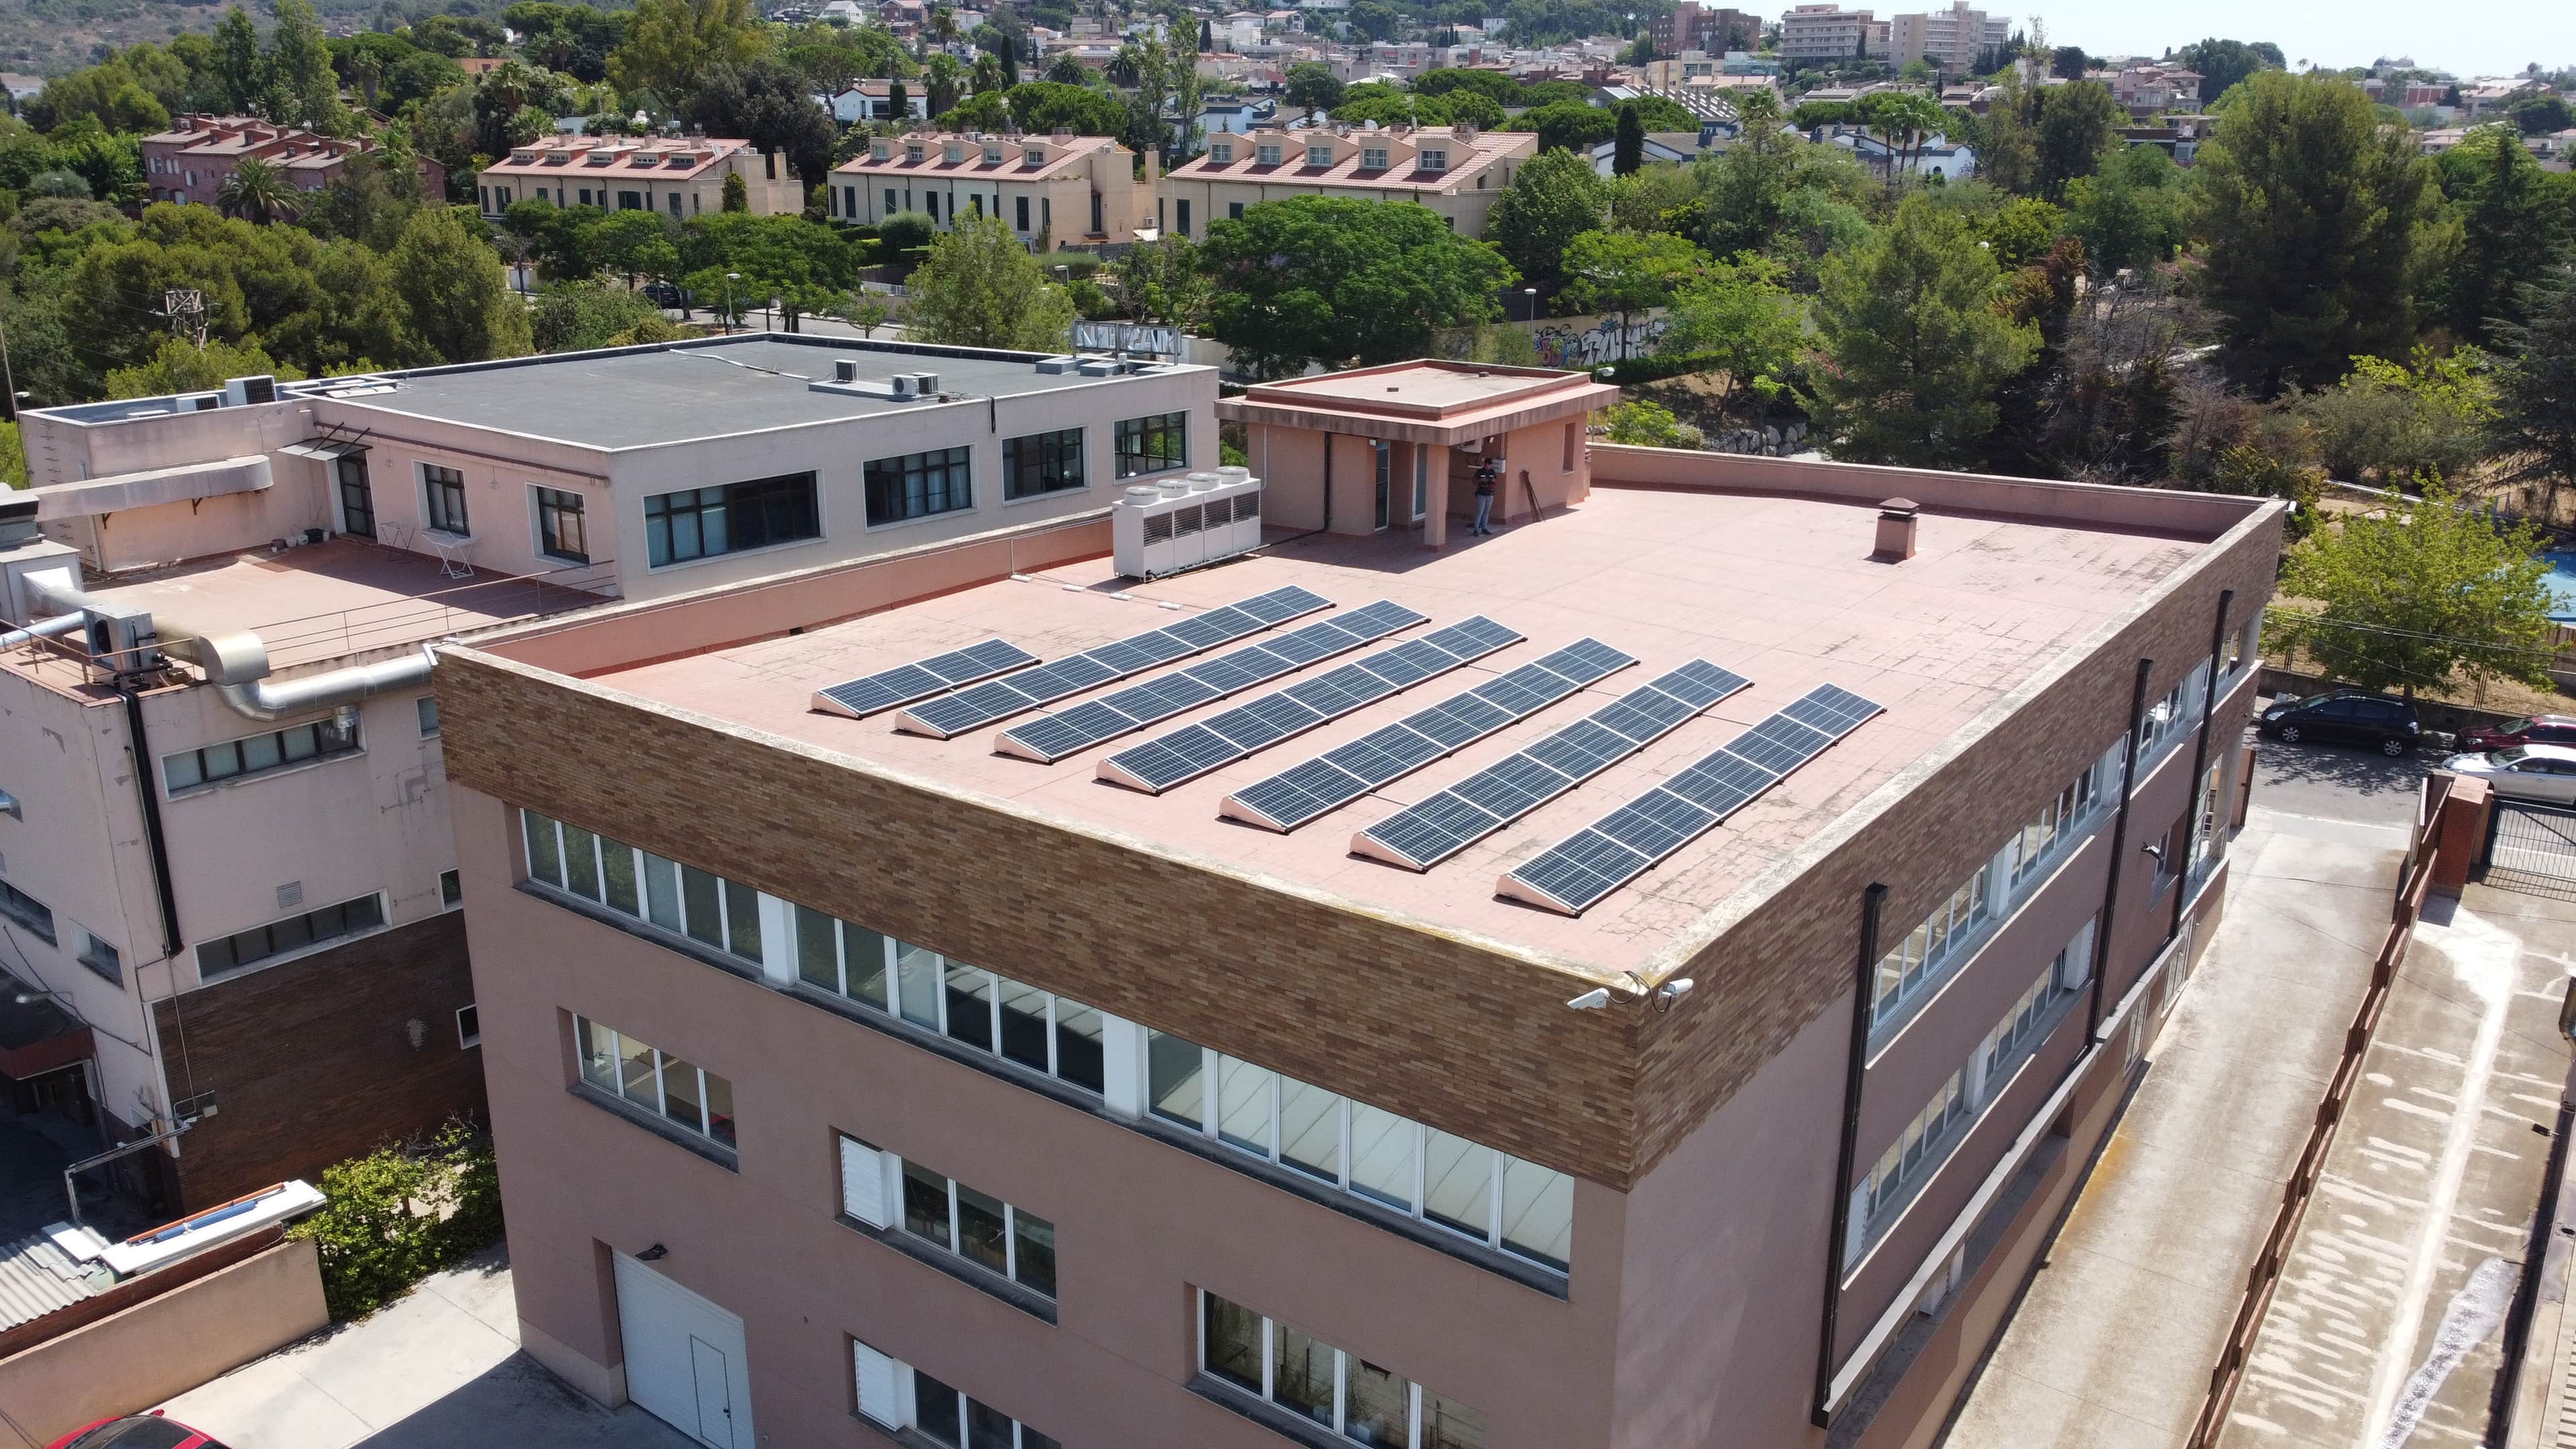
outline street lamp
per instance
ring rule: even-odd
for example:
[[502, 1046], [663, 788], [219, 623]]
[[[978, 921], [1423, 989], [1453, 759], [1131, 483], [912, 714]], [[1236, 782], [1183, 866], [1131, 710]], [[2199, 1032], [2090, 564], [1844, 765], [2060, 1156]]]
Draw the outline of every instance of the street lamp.
[[735, 330], [735, 316], [731, 301], [731, 284], [742, 279], [740, 274], [735, 272], [727, 272], [725, 276], [726, 320], [726, 332], [728, 336]]
[[1536, 288], [1525, 288], [1522, 293], [1527, 300], [1528, 314], [1526, 320], [1534, 324], [1538, 293]]

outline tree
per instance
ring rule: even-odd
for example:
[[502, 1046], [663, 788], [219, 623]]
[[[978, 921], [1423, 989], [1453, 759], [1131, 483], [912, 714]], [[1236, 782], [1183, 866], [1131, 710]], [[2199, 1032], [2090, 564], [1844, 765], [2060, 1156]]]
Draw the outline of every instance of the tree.
[[680, 330], [663, 317], [659, 308], [639, 293], [590, 281], [576, 281], [553, 284], [538, 294], [530, 317], [534, 349], [545, 353], [586, 350], [644, 342], [676, 340]]
[[1948, 123], [1947, 113], [1932, 96], [1918, 91], [1878, 91], [1862, 97], [1854, 106], [1855, 117], [1870, 128], [1888, 150], [1887, 181], [1891, 192], [1896, 187], [1900, 172], [1908, 166], [1919, 146]]
[[1043, 136], [1060, 127], [1085, 136], [1119, 136], [1125, 131], [1127, 110], [1114, 98], [1081, 85], [1066, 85], [1047, 80], [1015, 86], [1007, 95], [1011, 115], [1023, 132]]
[[1748, 392], [1767, 401], [1781, 394], [1803, 343], [1802, 309], [1782, 284], [1787, 268], [1771, 259], [1747, 252], [1730, 262], [1712, 262], [1700, 278], [1684, 285], [1672, 298], [1669, 324], [1658, 349], [1665, 353], [1706, 357], [1722, 379], [1718, 401], [1723, 408]]
[[906, 86], [900, 79], [889, 81], [888, 89], [887, 114], [899, 123], [907, 122], [911, 119], [910, 98]]
[[2444, 323], [2464, 339], [2485, 340], [2491, 319], [2516, 320], [2520, 288], [2544, 275], [2565, 247], [2576, 210], [2566, 185], [2542, 170], [2510, 126], [2494, 125], [2477, 128], [2435, 159], [2435, 172], [2461, 233], [2433, 290]]
[[1493, 319], [1499, 312], [1497, 293], [1516, 279], [1512, 268], [1493, 247], [1454, 234], [1436, 213], [1418, 205], [1311, 196], [1251, 205], [1239, 219], [1214, 220], [1200, 252], [1216, 294], [1212, 334], [1232, 347], [1237, 366], [1262, 378], [1296, 375], [1309, 361], [1380, 363], [1428, 354], [1436, 333]]
[[2089, 68], [2089, 58], [2081, 46], [2059, 46], [2050, 51], [2050, 75], [2069, 81], [2081, 81]]
[[266, 76], [259, 52], [257, 35], [249, 16], [238, 4], [228, 9], [215, 27], [211, 77], [215, 94], [222, 109], [236, 115], [254, 110], [266, 89]]
[[1623, 177], [1633, 175], [1642, 168], [1645, 127], [1637, 107], [1632, 103], [1620, 107], [1617, 114], [1613, 164], [1613, 174]]
[[1838, 459], [1922, 466], [1969, 466], [1998, 421], [1997, 390], [2035, 357], [2040, 341], [2036, 325], [2011, 323], [1996, 310], [2001, 271], [1962, 218], [1919, 193], [1904, 200], [1888, 226], [1863, 248], [1827, 259], [1814, 312], [1822, 346], [1813, 374], [1815, 419]]
[[745, 213], [749, 212], [747, 185], [739, 173], [729, 173], [724, 180], [720, 210], [729, 213]]
[[1212, 53], [1215, 49], [1211, 20], [1202, 17], [1200, 24], [1198, 51], [1203, 54]]
[[816, 102], [805, 80], [789, 67], [765, 56], [740, 65], [721, 63], [708, 66], [695, 93], [680, 107], [682, 118], [708, 135], [744, 138], [761, 150], [779, 153], [807, 186], [826, 184], [840, 130], [828, 112]]
[[2164, 151], [2151, 145], [2126, 148], [2109, 157], [2099, 174], [2070, 181], [2066, 195], [2068, 230], [2084, 242], [2087, 264], [2097, 276], [2112, 276], [2123, 270], [2169, 260], [2184, 238], [2181, 171]]
[[916, 340], [953, 345], [1050, 351], [1063, 350], [1076, 310], [1061, 288], [1049, 283], [1044, 266], [1016, 239], [1008, 225], [999, 219], [970, 216], [931, 242], [929, 258], [906, 279], [908, 335]]
[[1690, 240], [1667, 233], [1640, 233], [1595, 230], [1578, 234], [1567, 247], [1563, 265], [1567, 284], [1558, 299], [1560, 310], [1618, 314], [1625, 336], [1636, 314], [1671, 302], [1675, 290], [1700, 275], [1710, 259]]
[[1301, 108], [1310, 122], [1319, 111], [1329, 111], [1342, 102], [1344, 85], [1322, 62], [1308, 61], [1292, 65], [1285, 74], [1283, 97], [1289, 105]]
[[2408, 366], [2369, 356], [2353, 358], [2353, 371], [2335, 388], [2293, 396], [2286, 411], [2309, 428], [2322, 461], [2336, 478], [2397, 486], [2421, 474], [2441, 475], [2466, 468], [2481, 457], [2497, 412], [2485, 354], [2475, 347], [2462, 347], [2445, 357], [2419, 344]]
[[2047, 87], [2038, 93], [2033, 137], [2034, 147], [2033, 188], [2040, 197], [2054, 204], [2063, 201], [2069, 181], [2095, 173], [2105, 152], [2118, 141], [2120, 128], [2130, 124], [2130, 117], [2104, 84], [2079, 80], [2064, 85]]
[[1204, 325], [1213, 298], [1207, 273], [1199, 264], [1196, 247], [1186, 238], [1171, 234], [1154, 243], [1137, 245], [1110, 268], [1117, 294], [1131, 317], [1141, 322], [1194, 330]]
[[964, 69], [956, 57], [944, 50], [931, 56], [924, 73], [927, 107], [934, 117], [955, 108], [964, 80]]
[[1592, 147], [1612, 138], [1618, 122], [1612, 113], [1583, 102], [1556, 102], [1527, 110], [1507, 123], [1506, 130], [1538, 133], [1540, 150], [1562, 148], [1589, 154]]
[[1359, 0], [1346, 11], [1347, 23], [1362, 36], [1371, 41], [1384, 41], [1392, 37], [1402, 22], [1402, 17], [1394, 6], [1383, 0]]
[[863, 339], [872, 338], [874, 331], [898, 320], [886, 297], [873, 293], [855, 293], [850, 295], [843, 305], [833, 310], [835, 314], [862, 333]]
[[2330, 677], [2376, 691], [2396, 686], [2411, 698], [2418, 688], [2441, 688], [2457, 675], [2473, 681], [2508, 679], [2545, 687], [2553, 626], [2540, 537], [2526, 527], [2504, 531], [2433, 481], [2420, 500], [2400, 501], [2384, 514], [2347, 515], [2340, 528], [2321, 529], [2290, 552], [2283, 592], [2316, 602], [2316, 612], [2284, 611], [2276, 636], [2305, 649]]
[[1044, 79], [1048, 82], [1078, 88], [1084, 85], [1090, 73], [1070, 52], [1060, 55], [1050, 64], [1044, 74]]
[[333, 135], [349, 127], [338, 98], [339, 84], [320, 21], [311, 0], [275, 0], [276, 26], [272, 34], [266, 67], [271, 90], [285, 99], [285, 113], [273, 118]]
[[1699, 450], [1704, 446], [1704, 438], [1696, 427], [1680, 424], [1670, 410], [1651, 401], [1631, 400], [1615, 404], [1602, 413], [1604, 440], [1614, 444]]
[[2212, 38], [2182, 47], [2172, 57], [2176, 63], [2203, 76], [2200, 93], [2204, 107], [2214, 106], [2231, 88], [2265, 68], [2280, 69], [2282, 60], [2277, 46], [2249, 46], [2245, 42]]
[[425, 208], [410, 221], [390, 258], [395, 290], [413, 329], [443, 362], [466, 362], [526, 355], [532, 345], [526, 309], [508, 291], [499, 257], [466, 229], [455, 208]]
[[140, 398], [219, 389], [231, 377], [271, 375], [282, 381], [301, 380], [306, 374], [291, 364], [278, 362], [256, 344], [234, 345], [216, 339], [201, 350], [182, 337], [167, 336], [150, 360], [140, 366], [110, 370], [105, 381], [108, 398]]
[[2524, 284], [2516, 300], [2523, 320], [2502, 320], [2495, 328], [2496, 343], [2510, 354], [2495, 378], [2499, 442], [2534, 459], [2533, 470], [2559, 483], [2576, 482], [2576, 272], [2563, 265], [2536, 281]]
[[1577, 234], [1599, 228], [1608, 202], [1607, 188], [1588, 159], [1563, 150], [1543, 150], [1522, 166], [1489, 214], [1485, 235], [1528, 283], [1550, 290], [1559, 285], [1564, 252]]
[[2508, 118], [2526, 135], [2554, 134], [2576, 126], [2576, 115], [2565, 98], [2553, 92], [2520, 96], [2506, 108]]
[[2419, 244], [2432, 215], [2428, 168], [2408, 136], [2382, 127], [2364, 92], [2348, 80], [2265, 70], [2244, 81], [2198, 154], [2193, 230], [2200, 239], [2201, 289], [2217, 315], [2231, 370], [2267, 396], [2293, 375], [2312, 386], [2337, 380], [2353, 354], [2400, 352], [2412, 338]]
[[224, 214], [263, 224], [292, 217], [299, 208], [301, 197], [276, 165], [256, 155], [240, 159], [218, 188], [218, 205]]
[[671, 103], [692, 96], [708, 66], [743, 65], [767, 47], [766, 33], [750, 0], [638, 0], [624, 41], [607, 57], [607, 77], [625, 94], [649, 92]]

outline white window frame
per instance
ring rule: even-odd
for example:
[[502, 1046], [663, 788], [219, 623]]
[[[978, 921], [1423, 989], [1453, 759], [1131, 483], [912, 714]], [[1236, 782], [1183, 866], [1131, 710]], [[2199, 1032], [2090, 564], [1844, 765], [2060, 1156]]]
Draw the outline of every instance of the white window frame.
[[[853, 1383], [857, 1412], [868, 1421], [888, 1429], [907, 1430], [932, 1443], [942, 1443], [921, 1428], [914, 1365], [889, 1355], [852, 1335]], [[1040, 1449], [1040, 1443], [1060, 1449], [1060, 1442], [1012, 1418], [1011, 1449]], [[962, 1425], [967, 1420], [969, 1402], [979, 1402], [967, 1390], [948, 1385], [959, 1396], [958, 1417]], [[884, 1381], [886, 1404], [876, 1406], [869, 1386], [872, 1375]]]
[[[677, 1057], [674, 1053], [639, 1039], [633, 1039], [595, 1019], [575, 1013], [575, 1053], [581, 1049], [581, 1026], [585, 1024], [607, 1037], [611, 1064], [618, 1076], [618, 1087], [603, 1087], [591, 1080], [587, 1059], [576, 1062], [580, 1080], [590, 1091], [614, 1098], [619, 1103], [697, 1137], [728, 1153], [738, 1151], [737, 1146], [712, 1135], [712, 1112], [708, 1084], [710, 1077], [725, 1082], [732, 1097], [732, 1079], [711, 1074], [703, 1064]], [[698, 1075], [695, 1098], [701, 1120], [696, 1127], [668, 1114], [667, 1066], [674, 1061], [686, 1065]], [[656, 1105], [647, 1108], [633, 1101], [623, 1090], [624, 1047], [628, 1042], [653, 1054], [653, 1087]]]
[[[999, 1273], [963, 1252], [958, 1180], [885, 1148], [876, 1147], [846, 1132], [836, 1132], [836, 1155], [842, 1177], [842, 1214], [881, 1232], [902, 1234], [906, 1239], [942, 1254], [973, 1272], [1002, 1278], [1018, 1289], [1056, 1303], [1057, 1291], [1038, 1287], [1019, 1278], [1019, 1226], [1023, 1214], [1018, 1205], [988, 1192], [978, 1194], [1002, 1203], [1004, 1214], [1005, 1269]], [[909, 1231], [905, 1192], [907, 1164], [938, 1177], [947, 1184], [947, 1242], [943, 1244]], [[872, 1164], [877, 1175], [880, 1198], [873, 1215], [851, 1201], [848, 1182], [853, 1171], [867, 1172]], [[1030, 1220], [1045, 1224], [1051, 1234], [1057, 1226], [1054, 1220], [1027, 1213]]]
[[[1212, 1297], [1252, 1312], [1247, 1306], [1200, 1288], [1195, 1288], [1194, 1363], [1198, 1376], [1231, 1392], [1253, 1398], [1347, 1441], [1352, 1353], [1317, 1334], [1307, 1333], [1309, 1339], [1334, 1353], [1334, 1412], [1329, 1425], [1310, 1419], [1304, 1411], [1281, 1404], [1275, 1399], [1280, 1321], [1265, 1313], [1259, 1315], [1262, 1388], [1257, 1394], [1209, 1369], [1207, 1340], [1208, 1302]], [[1404, 1378], [1407, 1388], [1406, 1444], [1422, 1444], [1425, 1385], [1409, 1375]]]
[[[478, 1003], [469, 1003], [456, 1009], [455, 1016], [460, 1050], [473, 1049], [481, 1044]], [[473, 1018], [472, 1026], [469, 1031], [468, 1021], [469, 1013]]]
[[[421, 529], [424, 533], [435, 533], [447, 538], [472, 541], [474, 537], [471, 531], [473, 524], [469, 478], [463, 468], [443, 463], [434, 463], [427, 460], [415, 460], [416, 497], [420, 511]], [[456, 484], [465, 514], [465, 529], [461, 531], [446, 528], [433, 521], [435, 511], [432, 506], [432, 481], [429, 470], [433, 468], [456, 475]]]
[[[755, 889], [712, 872], [699, 871], [716, 882], [717, 935], [721, 944], [712, 944], [690, 933], [685, 872], [696, 868], [522, 807], [520, 840], [526, 881], [534, 885], [603, 908], [645, 926], [660, 936], [688, 942], [690, 946], [758, 967], [765, 966], [772, 924], [764, 912], [756, 915], [752, 926], [762, 949], [749, 955], [736, 949], [732, 897], [737, 887], [751, 894], [756, 904], [764, 896]], [[607, 848], [611, 843], [631, 853], [638, 910], [632, 913], [608, 900]], [[592, 869], [602, 892], [594, 898], [570, 887], [568, 830], [583, 829], [593, 840]], [[660, 861], [672, 867], [673, 904], [679, 923], [675, 929], [653, 919], [653, 889], [649, 861]], [[552, 882], [539, 874], [528, 851], [535, 821], [544, 821], [553, 830], [556, 862], [564, 880]]]

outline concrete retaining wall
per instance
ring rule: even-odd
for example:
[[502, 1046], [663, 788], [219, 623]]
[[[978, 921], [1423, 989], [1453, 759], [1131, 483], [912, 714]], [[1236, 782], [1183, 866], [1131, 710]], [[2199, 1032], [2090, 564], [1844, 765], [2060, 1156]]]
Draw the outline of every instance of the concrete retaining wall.
[[294, 1239], [0, 1361], [0, 1407], [17, 1431], [42, 1444], [94, 1420], [144, 1409], [323, 1327], [328, 1323], [314, 1243]]

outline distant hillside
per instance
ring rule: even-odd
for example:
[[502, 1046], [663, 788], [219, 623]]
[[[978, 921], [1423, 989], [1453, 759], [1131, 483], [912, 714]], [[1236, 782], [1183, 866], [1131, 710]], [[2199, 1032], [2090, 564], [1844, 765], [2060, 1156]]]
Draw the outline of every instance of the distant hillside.
[[[226, 7], [217, 0], [0, 0], [0, 69], [51, 76], [94, 62], [104, 50], [144, 41], [162, 42], [182, 33], [211, 31]], [[413, 16], [437, 13], [498, 17], [508, 0], [315, 0], [324, 25], [336, 34], [362, 28], [388, 28], [408, 22]], [[249, 0], [248, 9], [264, 31], [274, 20], [269, 0]]]

